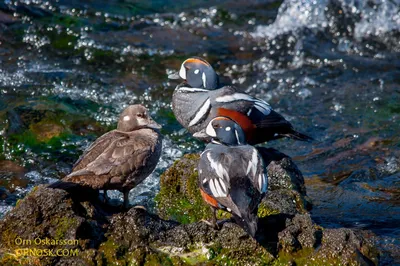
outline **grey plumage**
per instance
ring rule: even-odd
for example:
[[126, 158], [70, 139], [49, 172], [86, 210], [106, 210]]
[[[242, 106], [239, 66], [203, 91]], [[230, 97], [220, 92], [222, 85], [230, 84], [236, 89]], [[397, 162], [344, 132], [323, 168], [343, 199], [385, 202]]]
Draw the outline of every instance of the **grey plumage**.
[[[198, 133], [198, 136], [204, 136], [206, 139], [204, 130], [210, 121], [218, 115], [218, 109], [222, 108], [235, 110], [241, 113], [247, 113], [255, 105], [250, 101], [245, 101], [219, 102], [215, 101], [220, 97], [228, 96], [239, 92], [235, 87], [226, 86], [220, 89], [214, 90], [196, 90], [196, 89], [187, 87], [183, 84], [177, 86], [173, 94], [172, 105], [174, 114], [180, 124], [186, 128], [192, 134]], [[204, 114], [204, 115], [196, 124], [189, 126], [191, 121], [195, 118], [196, 114], [202, 109], [207, 100], [210, 100], [210, 108]], [[192, 92], [189, 90], [191, 89], [195, 90]], [[252, 99], [250, 95], [248, 99]]]
[[199, 164], [199, 185], [202, 190], [218, 202], [217, 208], [223, 209], [232, 213], [237, 223], [243, 227], [248, 233], [254, 237], [257, 227], [257, 215], [258, 205], [267, 189], [267, 177], [262, 159], [255, 148], [249, 145], [229, 146], [211, 143], [206, 146], [206, 150], [202, 153]]

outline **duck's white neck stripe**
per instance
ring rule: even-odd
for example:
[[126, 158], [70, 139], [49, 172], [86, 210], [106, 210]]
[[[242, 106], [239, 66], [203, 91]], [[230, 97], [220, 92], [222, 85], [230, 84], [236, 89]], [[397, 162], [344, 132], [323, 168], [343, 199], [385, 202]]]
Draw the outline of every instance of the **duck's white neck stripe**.
[[206, 87], [206, 76], [204, 72], [202, 74], [203, 87], [207, 88]]
[[186, 80], [186, 70], [184, 66], [184, 63], [186, 62], [183, 62], [180, 69], [179, 74], [179, 75], [182, 79]]

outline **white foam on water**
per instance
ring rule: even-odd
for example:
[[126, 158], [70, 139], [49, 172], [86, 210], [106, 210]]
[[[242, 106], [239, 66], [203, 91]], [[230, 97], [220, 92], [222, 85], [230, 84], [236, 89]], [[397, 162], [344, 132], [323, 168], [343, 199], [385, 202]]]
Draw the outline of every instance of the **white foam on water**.
[[360, 6], [358, 10], [362, 13], [361, 20], [355, 25], [354, 36], [357, 39], [359, 39], [371, 36], [380, 36], [383, 34], [394, 31], [400, 31], [400, 0], [394, 0], [391, 1], [387, 0], [373, 0], [371, 1], [357, 1]]
[[[277, 17], [272, 24], [265, 26], [258, 26], [251, 36], [257, 38], [267, 38], [272, 39], [279, 35], [305, 28], [311, 29], [322, 30], [332, 25], [329, 23], [342, 23], [342, 21], [331, 22], [327, 20], [326, 13], [330, 0], [324, 0], [319, 1], [311, 0], [287, 0], [282, 3], [279, 9]], [[394, 31], [400, 31], [400, 0], [373, 0], [369, 1], [357, 0], [339, 0], [338, 2], [346, 17], [350, 17], [355, 21], [354, 34], [354, 38], [358, 40], [370, 36], [377, 36]]]
[[297, 29], [306, 27], [309, 28], [324, 28], [328, 25], [324, 10], [328, 3], [328, 0], [314, 1], [316, 0], [285, 0], [280, 7], [276, 20], [271, 25], [265, 26], [258, 26], [255, 31], [251, 35], [254, 37], [264, 37], [272, 39], [279, 35], [294, 31]]
[[[26, 77], [23, 70], [17, 70], [16, 72], [12, 73], [6, 71], [2, 69], [0, 69], [0, 86], [9, 87], [7, 86], [13, 87], [17, 87], [21, 86], [25, 84], [32, 83], [32, 82], [33, 81]], [[2, 91], [2, 93], [7, 93], [6, 91]]]

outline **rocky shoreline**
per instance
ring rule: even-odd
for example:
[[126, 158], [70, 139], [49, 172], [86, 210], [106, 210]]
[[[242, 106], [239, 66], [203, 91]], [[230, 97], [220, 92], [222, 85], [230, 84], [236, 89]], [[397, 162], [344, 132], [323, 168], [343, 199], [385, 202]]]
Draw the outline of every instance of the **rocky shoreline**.
[[[211, 212], [202, 200], [197, 185], [197, 176], [196, 167], [199, 156], [195, 154], [185, 155], [174, 163], [160, 178], [160, 191], [156, 198], [158, 214], [152, 214], [141, 208], [132, 208], [126, 212], [103, 204], [98, 198], [96, 192], [88, 191], [75, 193], [39, 186], [18, 203], [0, 222], [0, 265], [184, 265], [378, 265], [379, 254], [367, 237], [368, 232], [345, 229], [325, 229], [313, 222], [308, 211], [311, 207], [306, 191], [302, 174], [289, 157], [273, 149], [258, 148], [266, 163], [269, 177], [269, 190], [259, 209], [259, 230], [256, 241], [249, 236], [224, 213], [219, 212], [219, 219], [225, 219], [220, 230], [215, 230], [200, 220], [210, 218]], [[36, 249], [57, 251], [61, 248], [66, 256], [33, 256], [38, 254], [24, 254], [23, 250], [34, 250]]]

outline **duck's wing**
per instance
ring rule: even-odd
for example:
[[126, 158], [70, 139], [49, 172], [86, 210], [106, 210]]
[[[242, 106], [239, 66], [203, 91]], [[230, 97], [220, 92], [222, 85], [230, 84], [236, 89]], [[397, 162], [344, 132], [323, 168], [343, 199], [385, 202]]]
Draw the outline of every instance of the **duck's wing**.
[[[83, 168], [70, 174], [69, 176], [88, 175], [92, 174], [99, 175], [111, 174], [112, 175], [124, 175], [135, 171], [147, 165], [148, 159], [154, 150], [158, 140], [145, 135], [138, 130], [136, 131], [127, 133], [123, 133], [117, 138], [112, 140], [102, 152], [92, 161]], [[96, 150], [101, 149], [98, 146]], [[105, 148], [102, 144], [101, 148]]]
[[251, 181], [253, 186], [257, 189], [260, 194], [266, 193], [268, 186], [268, 180], [267, 173], [265, 167], [264, 162], [261, 156], [258, 152], [257, 149], [252, 146], [248, 145], [244, 145], [239, 147], [242, 151], [243, 162], [247, 162], [247, 165], [245, 174]]
[[123, 137], [124, 135], [120, 132], [116, 130], [112, 130], [112, 131], [106, 133], [98, 138], [89, 146], [75, 163], [72, 170], [74, 172], [82, 169], [86, 167], [87, 165], [95, 160], [109, 147], [112, 142], [119, 138]]
[[236, 87], [229, 86], [225, 86], [218, 90], [218, 91], [213, 99], [212, 104], [218, 108], [224, 108], [236, 111], [244, 114], [250, 117], [252, 112], [256, 110], [265, 116], [267, 116], [271, 113], [272, 109], [270, 105], [265, 101], [251, 96], [245, 93], [239, 92]]
[[275, 138], [286, 136], [297, 140], [308, 141], [314, 140], [312, 138], [294, 130], [290, 122], [285, 119], [282, 115], [273, 110], [269, 104], [263, 100], [251, 96], [245, 93], [238, 92], [236, 88], [232, 87], [225, 87], [228, 89], [224, 89], [222, 94], [215, 98], [215, 103], [213, 103], [218, 109], [218, 115], [224, 116], [228, 116], [235, 119], [236, 122], [240, 124], [245, 131], [248, 128], [253, 127], [262, 130], [264, 129], [276, 134]]
[[291, 124], [281, 115], [273, 110], [269, 104], [263, 100], [256, 98], [244, 93], [238, 92], [234, 88], [230, 87], [230, 89], [225, 89], [224, 94], [219, 96], [215, 98], [216, 105], [223, 110], [218, 114], [223, 115], [224, 110], [229, 110], [238, 112], [247, 117], [255, 127], [260, 128], [269, 128], [273, 129], [286, 128], [292, 128]]

